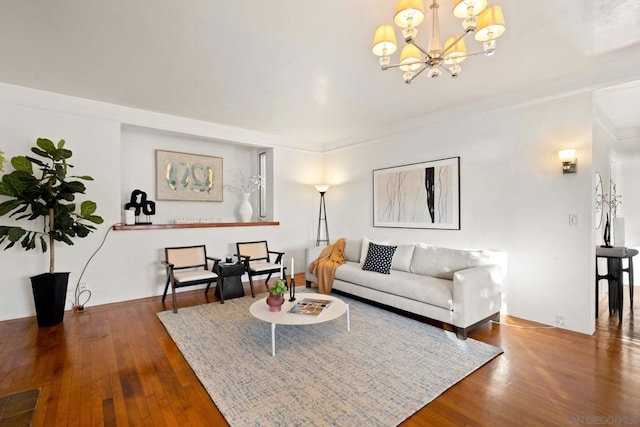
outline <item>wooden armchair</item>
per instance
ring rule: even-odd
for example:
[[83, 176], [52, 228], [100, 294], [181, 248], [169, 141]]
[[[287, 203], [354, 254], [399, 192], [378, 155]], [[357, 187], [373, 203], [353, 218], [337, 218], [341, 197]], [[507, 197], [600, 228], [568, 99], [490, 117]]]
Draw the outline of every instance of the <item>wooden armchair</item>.
[[207, 284], [205, 294], [207, 293], [212, 283], [217, 281], [218, 275], [208, 269], [208, 261], [213, 261], [216, 265], [221, 259], [206, 256], [206, 245], [198, 245], [196, 246], [172, 247], [165, 248], [165, 260], [161, 262], [166, 268], [167, 279], [162, 299], [163, 303], [166, 297], [169, 285], [171, 284], [173, 312], [177, 313], [176, 293], [175, 289], [181, 287], [203, 284]]
[[[285, 252], [269, 251], [267, 241], [246, 242], [236, 242], [237, 254], [240, 261], [244, 263], [247, 274], [249, 279], [252, 296], [254, 296], [253, 280], [253, 276], [268, 274], [265, 283], [268, 288], [268, 282], [274, 272], [280, 274], [282, 258]], [[282, 270], [286, 279], [286, 268]], [[271, 255], [276, 255], [275, 259], [272, 259]]]

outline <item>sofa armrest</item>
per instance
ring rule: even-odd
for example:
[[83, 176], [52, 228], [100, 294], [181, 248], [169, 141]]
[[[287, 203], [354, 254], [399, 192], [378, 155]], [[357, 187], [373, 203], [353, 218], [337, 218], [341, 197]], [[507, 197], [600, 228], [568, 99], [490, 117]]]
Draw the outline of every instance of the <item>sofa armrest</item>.
[[320, 254], [325, 247], [326, 246], [314, 246], [305, 248], [305, 282], [317, 282], [318, 280], [316, 276], [311, 273], [309, 267], [312, 261], [318, 258]]
[[454, 325], [460, 327], [468, 327], [501, 311], [501, 290], [504, 279], [504, 269], [499, 265], [486, 265], [460, 270], [454, 273], [453, 282], [453, 313]]

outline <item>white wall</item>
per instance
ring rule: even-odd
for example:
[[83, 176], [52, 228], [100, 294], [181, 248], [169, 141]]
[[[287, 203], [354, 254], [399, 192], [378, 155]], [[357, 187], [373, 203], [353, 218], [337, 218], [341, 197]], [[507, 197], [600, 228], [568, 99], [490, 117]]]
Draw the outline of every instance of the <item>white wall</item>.
[[640, 247], [640, 154], [634, 153], [632, 154], [619, 155], [617, 159], [618, 175], [618, 194], [622, 196], [622, 203], [618, 210], [619, 215], [623, 217], [625, 221], [625, 245], [628, 247]]
[[[206, 243], [209, 255], [221, 257], [235, 252], [234, 242], [267, 239], [271, 249], [286, 251], [285, 263], [289, 267], [291, 256], [296, 258], [296, 272], [303, 271], [304, 248], [315, 239], [314, 226], [317, 215], [317, 193], [310, 184], [322, 178], [322, 157], [319, 153], [274, 147], [274, 221], [280, 221], [280, 226], [119, 231], [111, 231], [111, 225], [121, 222], [121, 212], [135, 178], [121, 167], [135, 164], [142, 165], [142, 170], [152, 170], [156, 158], [148, 156], [149, 142], [155, 139], [144, 132], [133, 130], [130, 125], [161, 129], [156, 135], [162, 148], [180, 151], [183, 144], [195, 149], [203, 143], [194, 137], [176, 138], [170, 132], [178, 132], [188, 135], [193, 128], [193, 134], [206, 139], [260, 143], [260, 134], [182, 119], [49, 93], [0, 84], [0, 148], [8, 158], [27, 153], [38, 137], [64, 138], [74, 154], [72, 159], [79, 172], [93, 176], [94, 180], [88, 184], [87, 197], [98, 204], [98, 212], [106, 222], [87, 238], [75, 240], [75, 246], [57, 245], [57, 271], [70, 271], [69, 308], [73, 289], [85, 264], [106, 235], [105, 244], [88, 266], [82, 279], [93, 293], [88, 306], [145, 297], [161, 294], [164, 284], [164, 271], [160, 265], [164, 247]], [[35, 314], [28, 277], [48, 271], [48, 256], [36, 251], [25, 252], [18, 248], [0, 252], [0, 320], [29, 316]], [[238, 152], [240, 157], [229, 163], [241, 164], [247, 154], [242, 148]], [[235, 154], [220, 143], [218, 147], [231, 159]], [[235, 209], [237, 201], [230, 197], [225, 208]], [[13, 224], [13, 219], [1, 217], [1, 224]], [[171, 218], [176, 212], [161, 213]], [[121, 155], [126, 152], [128, 157], [124, 163]], [[265, 142], [275, 139], [265, 134]], [[126, 129], [121, 140], [121, 125]]]
[[[311, 185], [324, 180], [333, 185], [326, 196], [329, 229], [333, 240], [341, 236], [391, 237], [398, 242], [422, 241], [449, 247], [504, 249], [509, 255], [509, 277], [504, 293], [504, 311], [516, 316], [551, 324], [557, 314], [563, 315], [568, 329], [589, 333], [594, 331], [592, 199], [592, 101], [588, 93], [503, 111], [465, 115], [450, 122], [425, 123], [424, 128], [322, 154], [279, 147], [276, 138], [265, 134], [264, 141], [274, 142], [274, 219], [282, 223], [276, 227], [213, 228], [145, 231], [111, 231], [83, 277], [94, 294], [88, 306], [157, 295], [163, 290], [164, 273], [159, 264], [163, 247], [206, 242], [211, 255], [222, 257], [233, 252], [235, 241], [267, 239], [272, 248], [287, 252], [286, 263], [295, 256], [297, 273], [303, 270], [303, 248], [315, 241], [319, 195]], [[130, 161], [154, 162], [142, 152], [122, 163], [123, 142], [148, 144], [153, 138], [133, 134], [127, 126], [137, 126], [213, 139], [260, 145], [261, 135], [251, 132], [16, 87], [0, 85], [0, 147], [9, 157], [26, 152], [38, 136], [67, 139], [79, 171], [95, 176], [87, 195], [96, 202], [106, 223], [95, 233], [71, 247], [59, 246], [57, 271], [70, 271], [71, 290], [91, 253], [97, 248], [112, 224], [120, 222], [123, 199], [129, 191], [130, 177], [121, 168]], [[372, 169], [449, 157], [461, 156], [461, 231], [372, 228]], [[34, 315], [28, 277], [47, 270], [47, 257], [37, 252], [23, 253], [19, 248], [0, 253], [0, 320]], [[562, 176], [556, 150], [569, 147], [578, 149], [578, 174]], [[580, 227], [568, 227], [568, 213], [580, 214]], [[170, 150], [175, 142], [163, 136], [157, 143]], [[176, 152], [183, 142], [176, 141]], [[121, 125], [126, 127], [121, 139]]]
[[[592, 254], [591, 163], [592, 107], [591, 94], [587, 93], [509, 110], [452, 118], [450, 122], [425, 123], [425, 128], [371, 141], [349, 148], [326, 153], [324, 160], [325, 179], [334, 185], [327, 194], [327, 206], [333, 238], [364, 235], [374, 238], [390, 238], [397, 242], [424, 242], [456, 248], [486, 248], [506, 251], [509, 256], [509, 275], [504, 294], [503, 311], [523, 318], [553, 325], [557, 314], [563, 315], [567, 329], [588, 333], [594, 332]], [[387, 167], [443, 158], [461, 156], [461, 231], [379, 228], [372, 228], [372, 169]], [[577, 175], [563, 175], [556, 151], [563, 148], [575, 148], [579, 159]], [[568, 213], [580, 214], [580, 226], [569, 227]]]
[[[28, 155], [37, 138], [42, 137], [52, 139], [56, 144], [59, 139], [66, 139], [66, 147], [74, 153], [69, 163], [75, 166], [73, 173], [91, 175], [95, 180], [87, 183], [87, 199], [95, 201], [99, 208], [98, 212], [108, 224], [119, 221], [120, 216], [118, 206], [120, 202], [119, 185], [120, 167], [119, 124], [107, 121], [0, 103], [0, 147], [8, 159], [16, 155]], [[35, 314], [28, 277], [48, 271], [48, 254], [44, 254], [38, 249], [26, 253], [19, 247], [0, 252], [0, 269], [3, 273], [0, 277], [0, 319], [8, 319]], [[101, 225], [97, 232], [84, 239], [78, 239], [71, 248], [63, 244], [56, 244], [56, 271], [74, 271], [71, 280], [80, 272], [89, 252], [93, 250], [107, 227]], [[39, 223], [22, 221], [23, 227], [35, 230], [41, 228]], [[12, 225], [16, 222], [6, 216], [0, 219], [3, 225]], [[107, 276], [103, 275], [106, 289], [108, 282]], [[4, 168], [12, 170], [8, 163]]]
[[[122, 130], [122, 180], [121, 184], [122, 194], [122, 206], [129, 202], [132, 190], [139, 189], [147, 193], [147, 199], [153, 200], [156, 205], [156, 214], [150, 219], [155, 223], [172, 223], [176, 218], [209, 219], [209, 222], [234, 222], [240, 220], [237, 210], [242, 198], [240, 191], [225, 187], [223, 191], [223, 202], [174, 201], [160, 200], [156, 199], [156, 175], [155, 150], [177, 151], [185, 153], [219, 157], [223, 158], [223, 183], [229, 186], [241, 171], [246, 177], [256, 173], [256, 148], [198, 137], [138, 127], [124, 126]], [[252, 206], [257, 207], [257, 195], [252, 193]]]

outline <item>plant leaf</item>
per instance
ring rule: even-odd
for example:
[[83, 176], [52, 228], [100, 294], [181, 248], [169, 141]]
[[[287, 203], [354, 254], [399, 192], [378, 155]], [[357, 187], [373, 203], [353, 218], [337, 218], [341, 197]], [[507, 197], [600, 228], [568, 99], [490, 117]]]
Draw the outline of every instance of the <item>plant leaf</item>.
[[8, 231], [8, 237], [10, 241], [15, 243], [15, 242], [19, 241], [22, 236], [27, 233], [27, 231], [19, 227], [10, 227]]
[[[26, 156], [27, 159], [31, 162], [39, 166], [43, 167], [47, 166], [45, 163], [38, 159], [32, 157]], [[47, 157], [47, 156], [46, 152], [41, 151], [43, 152], [42, 156]], [[32, 151], [34, 150], [33, 148]]]
[[61, 160], [70, 158], [72, 155], [72, 151], [65, 149], [56, 149], [54, 153], [54, 159], [57, 160]]
[[0, 203], [0, 216], [6, 215], [8, 213], [12, 211], [18, 207], [22, 204], [20, 201], [16, 200], [9, 200], [2, 203]]
[[77, 224], [79, 225], [76, 228], [76, 232], [78, 237], [83, 238], [88, 236], [91, 231], [90, 229], [89, 229], [85, 226], [81, 224]]
[[33, 172], [32, 163], [30, 162], [26, 156], [16, 156], [11, 159], [11, 163], [14, 169], [18, 171], [22, 171], [27, 172], [30, 174], [34, 173]]
[[11, 196], [12, 196], [12, 194], [6, 184], [0, 181], [0, 195]]
[[48, 158], [49, 156], [49, 154], [47, 152], [36, 147], [32, 147], [30, 151], [42, 157], [44, 157]]
[[44, 138], [38, 138], [36, 143], [38, 147], [45, 151], [48, 155], [52, 155], [56, 149], [56, 148], [52, 141], [48, 139]]
[[97, 204], [96, 203], [92, 201], [86, 200], [81, 203], [80, 212], [80, 216], [84, 218], [91, 215], [95, 212], [97, 208]]
[[[85, 217], [84, 218], [84, 219], [93, 223], [98, 224], [102, 224], [104, 221], [102, 217], [95, 215], [90, 215]], [[90, 227], [93, 228], [95, 227]]]

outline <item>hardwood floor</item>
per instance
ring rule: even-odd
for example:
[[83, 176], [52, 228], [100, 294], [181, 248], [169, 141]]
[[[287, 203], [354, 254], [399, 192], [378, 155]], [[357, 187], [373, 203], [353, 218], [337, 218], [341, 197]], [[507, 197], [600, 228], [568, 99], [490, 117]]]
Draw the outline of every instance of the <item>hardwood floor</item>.
[[[0, 322], [0, 396], [40, 388], [40, 395], [34, 418], [34, 426], [139, 426], [209, 426], [226, 425], [224, 419], [156, 317], [156, 312], [171, 308], [169, 303], [164, 307], [159, 296], [145, 299], [88, 308], [84, 313], [68, 313], [62, 324], [48, 328], [38, 328], [34, 318]], [[640, 424], [640, 332], [634, 329], [635, 314], [629, 311], [627, 298], [623, 321], [619, 325], [617, 315], [609, 317], [604, 300], [594, 337], [559, 329], [529, 329], [487, 324], [470, 333], [470, 337], [504, 348], [504, 353], [463, 380], [404, 422], [403, 426], [455, 426], [476, 425], [499, 426], [532, 425]], [[179, 308], [218, 300], [211, 293], [206, 298], [202, 290], [181, 293], [178, 297]], [[501, 322], [528, 327], [542, 326], [504, 315]], [[264, 284], [259, 283], [257, 291], [265, 291]], [[298, 283], [305, 283], [301, 274]]]

